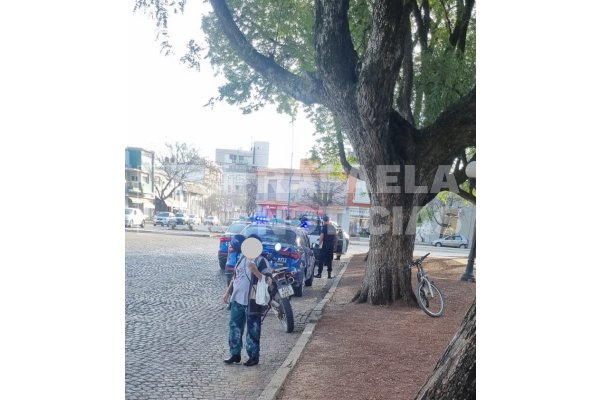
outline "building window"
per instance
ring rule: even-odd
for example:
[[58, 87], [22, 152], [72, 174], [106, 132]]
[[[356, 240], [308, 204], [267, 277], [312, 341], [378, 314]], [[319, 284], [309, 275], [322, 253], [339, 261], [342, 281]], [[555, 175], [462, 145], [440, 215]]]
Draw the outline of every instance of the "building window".
[[269, 180], [268, 183], [268, 200], [276, 200], [276, 194], [277, 180]]
[[130, 179], [132, 181], [138, 181], [138, 180], [137, 176], [131, 176]]

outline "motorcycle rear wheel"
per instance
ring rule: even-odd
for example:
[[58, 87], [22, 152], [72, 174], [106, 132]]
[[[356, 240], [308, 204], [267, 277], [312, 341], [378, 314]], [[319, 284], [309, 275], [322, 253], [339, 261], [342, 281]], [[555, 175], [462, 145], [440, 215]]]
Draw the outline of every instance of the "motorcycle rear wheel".
[[294, 318], [290, 302], [288, 298], [281, 298], [278, 292], [272, 300], [271, 308], [277, 318], [287, 333], [293, 332], [294, 328]]

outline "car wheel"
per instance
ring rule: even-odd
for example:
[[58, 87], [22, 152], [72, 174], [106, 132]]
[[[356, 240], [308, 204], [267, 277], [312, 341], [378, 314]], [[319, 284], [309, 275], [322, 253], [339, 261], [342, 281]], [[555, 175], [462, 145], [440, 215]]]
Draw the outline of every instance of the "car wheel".
[[301, 283], [297, 286], [293, 286], [294, 295], [297, 297], [302, 297], [303, 295], [303, 282], [299, 282]]
[[309, 279], [305, 280], [305, 286], [310, 287], [312, 286], [314, 275], [314, 270], [313, 273]]
[[435, 242], [435, 247], [440, 247], [443, 245], [439, 242], [437, 242], [436, 244]]
[[140, 225], [141, 228], [144, 228], [145, 224], [145, 220], [142, 220], [141, 224]]
[[461, 248], [466, 249], [467, 247], [467, 245], [466, 244], [462, 244], [458, 247]]
[[225, 270], [226, 263], [226, 259], [219, 259], [219, 263], [220, 267], [221, 270]]

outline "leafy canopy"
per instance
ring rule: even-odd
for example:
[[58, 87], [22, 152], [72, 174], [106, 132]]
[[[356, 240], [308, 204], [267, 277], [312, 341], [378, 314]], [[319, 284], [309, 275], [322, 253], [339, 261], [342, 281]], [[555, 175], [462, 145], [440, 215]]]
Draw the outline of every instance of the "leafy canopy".
[[[408, 86], [410, 93], [410, 106], [416, 128], [422, 128], [433, 122], [444, 110], [471, 90], [475, 84], [475, 40], [476, 14], [474, 0], [413, 0], [411, 18], [412, 52], [409, 63], [404, 63], [396, 84], [396, 96]], [[315, 125], [316, 144], [311, 155], [325, 162], [338, 161], [338, 127], [328, 110], [318, 105], [308, 106], [302, 105], [279, 89], [248, 66], [230, 45], [214, 13], [210, 10], [202, 17], [203, 45], [198, 44], [199, 38], [191, 38], [187, 44], [187, 53], [181, 56], [181, 61], [197, 69], [206, 58], [217, 74], [224, 78], [218, 94], [210, 99], [208, 105], [220, 100], [237, 106], [245, 113], [253, 112], [268, 104], [274, 104], [279, 112], [295, 117], [302, 107]], [[269, 57], [289, 71], [300, 76], [315, 73], [314, 35], [315, 17], [313, 0], [228, 0], [227, 3], [235, 21], [250, 44], [260, 53]], [[172, 51], [169, 36], [169, 17], [185, 11], [186, 0], [135, 0], [134, 10], [149, 13], [155, 20], [158, 32], [157, 39], [167, 54]], [[373, 0], [350, 0], [348, 14], [349, 27], [354, 47], [360, 62], [364, 54], [372, 26]], [[345, 140], [342, 147], [350, 147]]]

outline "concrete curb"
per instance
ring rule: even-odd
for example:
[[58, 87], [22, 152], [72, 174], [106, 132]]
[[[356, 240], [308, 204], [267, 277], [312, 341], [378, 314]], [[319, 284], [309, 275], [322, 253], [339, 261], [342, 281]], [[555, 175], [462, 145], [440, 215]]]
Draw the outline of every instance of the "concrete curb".
[[126, 232], [135, 232], [140, 233], [159, 234], [172, 235], [185, 236], [208, 237], [215, 237], [220, 236], [220, 234], [205, 232], [196, 231], [172, 230], [171, 229], [162, 231], [154, 231], [137, 228], [126, 228]]
[[275, 400], [277, 395], [283, 386], [289, 373], [293, 370], [301, 354], [313, 333], [316, 326], [316, 322], [321, 318], [323, 309], [334, 293], [340, 280], [346, 269], [350, 261], [348, 260], [335, 278], [327, 293], [324, 297], [312, 310], [308, 318], [309, 322], [306, 325], [300, 337], [288, 356], [277, 370], [269, 383], [258, 398], [260, 400]]

